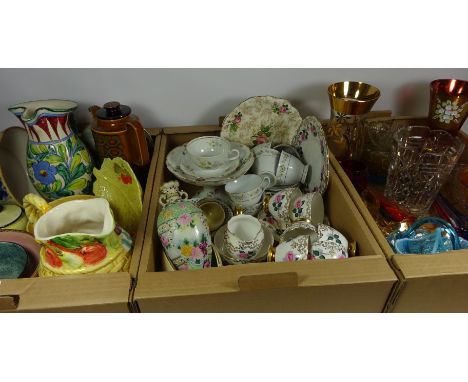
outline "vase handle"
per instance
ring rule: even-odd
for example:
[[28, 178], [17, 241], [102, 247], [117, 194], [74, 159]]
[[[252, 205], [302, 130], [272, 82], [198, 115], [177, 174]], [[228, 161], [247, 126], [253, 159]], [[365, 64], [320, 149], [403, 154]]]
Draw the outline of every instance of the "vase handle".
[[144, 132], [144, 128], [136, 118], [127, 122], [127, 133], [129, 137], [131, 144], [132, 156], [130, 159], [130, 161], [137, 165], [142, 166], [148, 164], [149, 160], [150, 160], [149, 155], [148, 146]]
[[25, 212], [27, 218], [31, 225], [35, 224], [39, 218], [51, 208], [47, 201], [40, 196], [35, 194], [30, 193], [25, 195], [23, 199], [23, 205]]

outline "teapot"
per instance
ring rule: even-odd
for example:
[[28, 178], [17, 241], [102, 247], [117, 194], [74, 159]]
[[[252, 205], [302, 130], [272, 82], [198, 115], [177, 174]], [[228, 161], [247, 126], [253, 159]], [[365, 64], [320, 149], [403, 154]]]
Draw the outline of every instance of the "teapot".
[[101, 198], [79, 199], [69, 200], [52, 207], [43, 199], [37, 195], [27, 194], [24, 199], [25, 210], [28, 218], [35, 223], [33, 228], [35, 240], [41, 245], [40, 255], [39, 276], [43, 277], [61, 275], [117, 272], [129, 270], [131, 254], [133, 243], [130, 235], [116, 224], [108, 200]]
[[121, 157], [132, 165], [140, 166], [144, 166], [148, 164], [150, 160], [148, 144], [146, 140], [144, 128], [139, 121], [138, 117], [131, 113], [131, 108], [114, 101], [105, 103], [103, 108], [95, 105], [88, 108], [93, 117], [93, 122], [91, 128], [98, 156], [101, 162], [105, 158]]

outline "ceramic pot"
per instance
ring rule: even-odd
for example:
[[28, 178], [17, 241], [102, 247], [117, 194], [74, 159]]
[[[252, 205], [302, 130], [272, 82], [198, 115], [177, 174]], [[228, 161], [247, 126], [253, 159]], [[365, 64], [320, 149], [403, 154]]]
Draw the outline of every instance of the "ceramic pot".
[[157, 221], [157, 231], [165, 252], [174, 265], [179, 270], [199, 269], [211, 267], [212, 245], [209, 227], [205, 216], [202, 210], [189, 200], [186, 192], [179, 190], [179, 183], [175, 180], [162, 185], [160, 190], [161, 194], [159, 202], [163, 208], [159, 214]]
[[46, 200], [51, 201], [66, 196], [91, 193], [93, 164], [89, 152], [73, 130], [73, 112], [77, 106], [75, 102], [60, 100], [44, 100], [21, 103], [12, 106], [8, 109], [19, 118], [28, 133], [27, 156], [27, 165], [29, 177], [33, 180], [33, 185]]
[[145, 135], [144, 129], [140, 122], [138, 117], [133, 114], [131, 108], [118, 102], [114, 101], [105, 104], [101, 107], [94, 105], [88, 109], [93, 116], [93, 120], [91, 128], [100, 162], [107, 158], [111, 158], [120, 157], [135, 166], [144, 166], [148, 164], [150, 160], [148, 144]]
[[132, 245], [132, 239], [128, 233], [115, 224], [114, 218], [108, 201], [102, 198], [94, 198], [85, 200], [74, 200], [63, 203], [55, 207], [47, 209], [34, 225], [34, 238], [41, 244], [39, 276], [69, 275], [125, 271], [129, 268]]

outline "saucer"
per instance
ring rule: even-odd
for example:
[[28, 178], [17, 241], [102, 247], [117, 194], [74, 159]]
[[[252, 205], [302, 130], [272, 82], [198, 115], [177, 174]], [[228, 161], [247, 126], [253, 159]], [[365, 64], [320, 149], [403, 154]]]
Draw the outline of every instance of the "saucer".
[[221, 166], [217, 168], [211, 169], [204, 169], [191, 162], [186, 154], [180, 165], [181, 170], [187, 174], [191, 176], [207, 178], [214, 178], [219, 177], [225, 174], [229, 174], [235, 170], [239, 165], [239, 158], [228, 162]]
[[328, 185], [329, 177], [329, 158], [328, 147], [324, 133], [321, 124], [316, 117], [310, 116], [303, 120], [293, 140], [293, 144], [298, 150], [300, 154], [300, 158], [306, 165], [310, 165], [312, 169], [306, 181], [305, 188], [307, 192], [319, 192], [323, 195]]
[[180, 180], [192, 185], [201, 186], [220, 186], [238, 178], [246, 173], [252, 165], [254, 161], [254, 155], [248, 147], [242, 144], [235, 142], [231, 142], [231, 148], [239, 150], [239, 161], [237, 167], [227, 174], [222, 174], [218, 176], [209, 177], [195, 176], [184, 171], [181, 167], [181, 163], [186, 163], [184, 158], [186, 155], [186, 145], [178, 146], [169, 152], [166, 159], [166, 165], [169, 171]]
[[227, 225], [224, 225], [217, 231], [214, 237], [214, 246], [215, 250], [219, 253], [224, 262], [231, 265], [243, 264], [255, 262], [256, 263], [265, 261], [267, 256], [270, 249], [274, 243], [274, 239], [272, 231], [268, 228], [263, 225], [262, 226], [264, 234], [264, 240], [262, 245], [256, 257], [250, 258], [248, 262], [236, 261], [230, 258], [225, 251], [224, 246], [224, 238]]

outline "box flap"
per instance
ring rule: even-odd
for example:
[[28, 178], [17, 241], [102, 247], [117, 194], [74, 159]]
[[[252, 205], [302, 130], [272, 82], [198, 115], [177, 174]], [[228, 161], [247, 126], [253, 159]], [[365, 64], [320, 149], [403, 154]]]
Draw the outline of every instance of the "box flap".
[[42, 278], [33, 278], [9, 280], [0, 280], [0, 307], [6, 311], [95, 311], [117, 311], [128, 312], [128, 301], [130, 282], [130, 274], [123, 272], [116, 273]]

